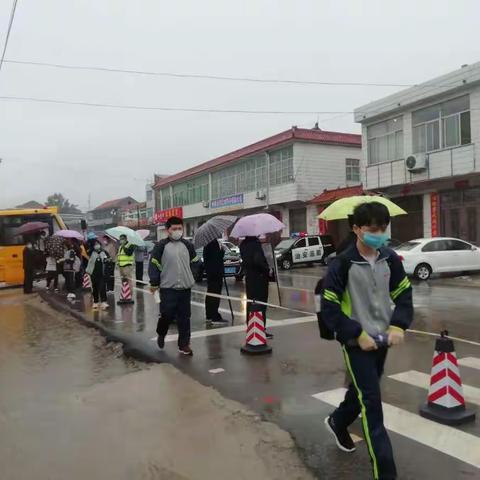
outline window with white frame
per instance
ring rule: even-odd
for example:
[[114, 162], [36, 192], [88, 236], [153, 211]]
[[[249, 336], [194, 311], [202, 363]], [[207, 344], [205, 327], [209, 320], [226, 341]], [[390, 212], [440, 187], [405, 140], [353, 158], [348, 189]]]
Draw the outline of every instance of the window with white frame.
[[346, 181], [348, 182], [352, 182], [359, 183], [360, 181], [360, 160], [358, 159], [347, 158], [346, 161]]
[[270, 153], [270, 185], [280, 185], [293, 182], [294, 181], [293, 168], [293, 147], [291, 146], [286, 148], [279, 150]]
[[367, 127], [368, 157], [368, 165], [370, 165], [402, 159], [404, 157], [403, 148], [403, 117], [399, 116]]
[[470, 106], [468, 94], [460, 97], [419, 110], [412, 112], [413, 153], [429, 152], [441, 149], [454, 147], [471, 143]]
[[168, 209], [172, 207], [172, 205], [170, 193], [170, 188], [168, 187], [161, 190], [162, 205], [162, 209]]
[[264, 154], [246, 159], [235, 165], [227, 167], [212, 173], [212, 199], [222, 198], [236, 194], [260, 189], [266, 187], [267, 168], [265, 155]]

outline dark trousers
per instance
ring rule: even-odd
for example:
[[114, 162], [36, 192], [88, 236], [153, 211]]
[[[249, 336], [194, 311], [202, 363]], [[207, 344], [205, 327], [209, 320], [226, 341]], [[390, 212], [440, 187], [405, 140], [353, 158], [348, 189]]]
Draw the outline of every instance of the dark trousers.
[[75, 272], [74, 276], [75, 286], [76, 289], [80, 289], [82, 287], [83, 283], [83, 273], [85, 272], [80, 271], [79, 272]]
[[105, 302], [107, 301], [106, 288], [106, 282], [104, 276], [92, 276], [91, 280], [92, 284], [92, 291], [94, 303]]
[[[246, 287], [246, 293], [248, 299], [254, 300], [266, 303], [268, 302], [268, 295], [269, 285], [268, 278], [259, 274], [252, 273], [248, 274], [248, 272], [245, 279]], [[263, 305], [257, 305], [254, 310], [259, 310], [263, 313], [265, 325], [266, 325], [266, 318], [267, 306]], [[248, 316], [252, 303], [247, 303], [247, 324], [248, 322]]]
[[182, 348], [189, 345], [190, 341], [190, 327], [191, 305], [191, 289], [185, 289], [179, 290], [175, 289], [160, 289], [160, 315], [157, 326], [156, 332], [161, 337], [166, 337], [171, 322], [176, 320], [179, 335], [178, 340], [178, 347]]
[[46, 277], [47, 287], [49, 289], [53, 280], [53, 286], [56, 290], [58, 287], [58, 275], [57, 271], [47, 271]]
[[374, 351], [366, 352], [357, 347], [351, 348], [343, 347], [346, 365], [352, 381], [345, 396], [344, 400], [334, 412], [332, 416], [334, 423], [344, 429], [354, 422], [360, 413], [362, 417], [362, 425], [373, 469], [373, 479], [388, 480], [397, 478], [396, 470], [391, 443], [383, 423], [383, 413], [381, 401], [380, 382], [388, 349], [384, 348]]
[[75, 272], [73, 271], [66, 271], [64, 270], [65, 286], [67, 293], [74, 293], [75, 289]]
[[24, 280], [23, 289], [25, 294], [29, 294], [32, 293], [33, 289], [34, 271], [33, 269], [24, 269]]
[[110, 262], [106, 262], [105, 267], [105, 278], [106, 290], [109, 291], [114, 291], [115, 280], [114, 276], [115, 268], [115, 262], [111, 261]]
[[[214, 321], [222, 318], [218, 311], [220, 303], [220, 299], [216, 297], [212, 297], [207, 295], [205, 298], [206, 319]], [[223, 278], [220, 274], [216, 276], [207, 276], [207, 293], [221, 294], [222, 290], [222, 286]]]
[[[136, 280], [139, 281], [143, 281], [144, 266], [144, 262], [143, 261], [141, 262], [136, 262]], [[143, 285], [144, 284], [140, 284], [136, 283], [139, 285]]]

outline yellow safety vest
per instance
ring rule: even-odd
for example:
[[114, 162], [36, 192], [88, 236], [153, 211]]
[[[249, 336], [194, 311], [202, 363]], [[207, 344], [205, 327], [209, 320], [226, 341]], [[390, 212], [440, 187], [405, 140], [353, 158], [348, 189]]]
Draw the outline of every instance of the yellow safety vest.
[[122, 245], [121, 245], [118, 251], [117, 258], [117, 262], [120, 268], [129, 265], [133, 265], [134, 263], [134, 255], [133, 251], [131, 255], [127, 255], [125, 251], [126, 248], [130, 247], [130, 244], [126, 243], [128, 244]]

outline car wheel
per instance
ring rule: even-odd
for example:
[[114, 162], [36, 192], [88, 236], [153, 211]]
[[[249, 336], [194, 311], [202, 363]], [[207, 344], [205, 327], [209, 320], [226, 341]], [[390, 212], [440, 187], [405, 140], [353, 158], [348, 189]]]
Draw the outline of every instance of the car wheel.
[[432, 269], [428, 264], [424, 263], [423, 263], [421, 264], [420, 264], [415, 268], [414, 275], [417, 278], [424, 281], [429, 279], [432, 273]]
[[282, 259], [281, 265], [282, 269], [286, 270], [290, 270], [292, 267], [292, 262], [288, 259], [284, 259], [283, 261]]

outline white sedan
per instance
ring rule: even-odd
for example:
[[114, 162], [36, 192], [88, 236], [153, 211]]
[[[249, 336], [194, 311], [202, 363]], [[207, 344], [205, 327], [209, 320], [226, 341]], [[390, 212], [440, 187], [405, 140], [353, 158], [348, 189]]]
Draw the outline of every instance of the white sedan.
[[472, 244], [455, 238], [436, 237], [412, 240], [394, 248], [402, 259], [405, 270], [408, 275], [413, 275], [419, 279], [426, 280], [434, 273], [456, 272], [480, 270], [480, 249]]

